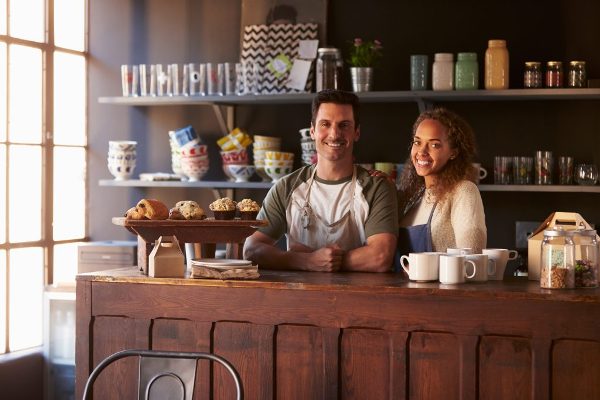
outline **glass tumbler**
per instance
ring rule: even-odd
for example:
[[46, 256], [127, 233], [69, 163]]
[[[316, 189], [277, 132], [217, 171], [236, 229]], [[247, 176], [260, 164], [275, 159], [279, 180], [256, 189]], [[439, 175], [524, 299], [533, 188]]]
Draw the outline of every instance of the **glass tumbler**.
[[537, 151], [535, 159], [535, 184], [552, 184], [552, 172], [554, 163], [553, 162], [553, 156], [551, 151]]
[[512, 183], [513, 165], [513, 157], [505, 156], [496, 156], [494, 159], [494, 184], [508, 184]]
[[517, 157], [513, 157], [513, 178], [514, 184], [524, 185], [533, 183], [533, 158], [531, 157], [515, 156]]
[[598, 170], [595, 164], [579, 164], [577, 167], [575, 177], [577, 183], [581, 185], [596, 185], [598, 180]]
[[558, 160], [559, 184], [565, 185], [569, 185], [573, 183], [574, 165], [574, 161], [573, 157], [561, 156]]

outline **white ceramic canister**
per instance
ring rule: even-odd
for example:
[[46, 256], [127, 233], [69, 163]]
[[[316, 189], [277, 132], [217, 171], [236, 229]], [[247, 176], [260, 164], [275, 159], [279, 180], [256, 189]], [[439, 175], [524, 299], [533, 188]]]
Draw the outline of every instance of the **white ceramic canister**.
[[453, 90], [454, 86], [454, 55], [451, 53], [435, 53], [434, 62], [432, 68], [432, 88], [434, 91]]

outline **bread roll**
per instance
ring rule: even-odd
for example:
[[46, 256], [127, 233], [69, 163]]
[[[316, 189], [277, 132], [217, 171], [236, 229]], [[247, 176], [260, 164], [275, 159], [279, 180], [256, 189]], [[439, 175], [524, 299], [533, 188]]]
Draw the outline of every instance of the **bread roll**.
[[136, 206], [138, 213], [142, 214], [146, 218], [152, 220], [163, 220], [168, 218], [169, 214], [169, 209], [163, 203], [158, 200], [154, 199], [143, 199], [138, 202]]

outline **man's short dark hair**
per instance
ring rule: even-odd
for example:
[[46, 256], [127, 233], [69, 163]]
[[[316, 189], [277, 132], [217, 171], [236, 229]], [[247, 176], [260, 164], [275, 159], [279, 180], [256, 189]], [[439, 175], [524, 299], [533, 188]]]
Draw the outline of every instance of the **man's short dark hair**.
[[312, 102], [312, 115], [311, 124], [315, 127], [318, 110], [321, 104], [326, 103], [332, 103], [344, 105], [351, 105], [353, 110], [353, 114], [355, 129], [360, 126], [359, 115], [359, 109], [360, 107], [358, 98], [355, 93], [332, 89], [326, 89], [317, 93]]

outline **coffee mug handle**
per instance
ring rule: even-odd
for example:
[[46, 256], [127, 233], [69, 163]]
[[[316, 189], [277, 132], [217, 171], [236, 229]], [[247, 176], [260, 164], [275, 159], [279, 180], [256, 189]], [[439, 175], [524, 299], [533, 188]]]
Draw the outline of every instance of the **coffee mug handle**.
[[519, 253], [515, 250], [509, 250], [509, 255], [508, 260], [515, 260], [517, 258], [518, 254]]
[[400, 263], [403, 269], [406, 273], [410, 275], [409, 272], [408, 266], [404, 264], [406, 263], [404, 261], [405, 259], [408, 263], [409, 261], [409, 257], [405, 255], [402, 255], [400, 259]]
[[475, 262], [471, 260], [465, 260], [465, 264], [470, 264], [473, 266], [473, 270], [472, 274], [468, 274], [467, 272], [467, 268], [465, 265], [465, 277], [468, 279], [472, 279], [476, 274], [476, 269], [477, 267]]
[[[495, 276], [496, 272], [496, 260], [489, 258], [488, 259], [488, 276]], [[490, 267], [491, 265], [491, 269]]]
[[486, 169], [482, 167], [480, 167], [479, 170], [479, 178], [482, 179], [486, 178], [488, 173]]

